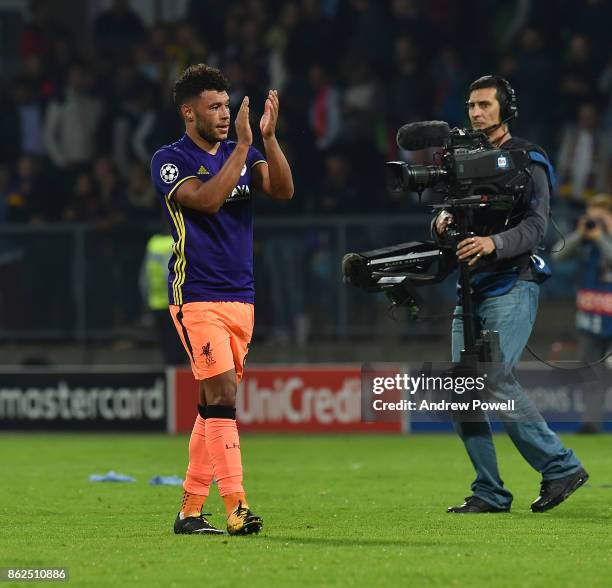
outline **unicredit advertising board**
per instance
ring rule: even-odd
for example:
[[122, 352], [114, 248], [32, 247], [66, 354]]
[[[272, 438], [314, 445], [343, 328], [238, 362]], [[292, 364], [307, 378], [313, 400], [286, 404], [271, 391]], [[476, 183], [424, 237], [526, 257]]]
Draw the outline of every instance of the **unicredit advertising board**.
[[[392, 366], [335, 365], [250, 366], [239, 389], [237, 397], [237, 418], [241, 431], [299, 433], [391, 433], [451, 430], [450, 411], [432, 405], [423, 382], [445, 380], [437, 377], [426, 377], [416, 368]], [[152, 370], [146, 366], [94, 368], [58, 366], [54, 368], [0, 368], [0, 430], [91, 431], [150, 431], [189, 434], [197, 414], [198, 388], [189, 369]], [[606, 430], [612, 428], [612, 383], [607, 369], [604, 376], [596, 376], [586, 369], [573, 371], [545, 370], [540, 366], [524, 365], [520, 371], [520, 380], [531, 400], [554, 428], [570, 430], [595, 411]], [[523, 418], [514, 405], [503, 409], [519, 418]], [[494, 427], [500, 426], [498, 414], [488, 413]], [[457, 379], [453, 391], [459, 393]]]
[[[361, 371], [359, 365], [305, 366], [287, 366], [250, 366], [240, 386], [237, 399], [237, 419], [241, 431], [266, 432], [302, 432], [335, 433], [358, 432], [401, 432], [401, 416], [392, 422], [363, 423], [361, 417]], [[174, 388], [174, 405], [170, 408], [175, 426], [174, 432], [181, 433], [191, 431], [197, 411], [198, 389], [190, 370], [176, 369], [170, 389]]]

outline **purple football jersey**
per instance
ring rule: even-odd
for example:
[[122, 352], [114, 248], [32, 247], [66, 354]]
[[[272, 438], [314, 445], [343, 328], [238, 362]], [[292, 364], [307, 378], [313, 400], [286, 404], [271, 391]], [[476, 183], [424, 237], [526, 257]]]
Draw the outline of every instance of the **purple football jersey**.
[[181, 206], [174, 197], [179, 186], [190, 178], [196, 178], [205, 183], [218, 173], [237, 145], [232, 141], [222, 141], [216, 154], [212, 155], [199, 148], [186, 134], [176, 142], [162, 147], [154, 155], [151, 162], [151, 176], [162, 201], [162, 205], [169, 221], [174, 239], [173, 253], [169, 262], [169, 300], [171, 304], [180, 305], [184, 303], [200, 301], [227, 301], [254, 302], [253, 255], [253, 226], [251, 192], [251, 168], [266, 162], [263, 155], [251, 145], [237, 185], [216, 214], [208, 214]]

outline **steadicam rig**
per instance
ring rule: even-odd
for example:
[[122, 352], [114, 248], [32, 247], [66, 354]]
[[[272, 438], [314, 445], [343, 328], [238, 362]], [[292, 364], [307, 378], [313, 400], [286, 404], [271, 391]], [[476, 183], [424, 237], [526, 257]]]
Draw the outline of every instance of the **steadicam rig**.
[[415, 241], [359, 253], [349, 253], [342, 259], [342, 270], [345, 283], [358, 287], [368, 292], [385, 292], [395, 306], [407, 306], [411, 316], [416, 317], [422, 302], [421, 298], [416, 291], [416, 287], [434, 284], [443, 281], [456, 266], [455, 256], [452, 249], [440, 246], [431, 241]]

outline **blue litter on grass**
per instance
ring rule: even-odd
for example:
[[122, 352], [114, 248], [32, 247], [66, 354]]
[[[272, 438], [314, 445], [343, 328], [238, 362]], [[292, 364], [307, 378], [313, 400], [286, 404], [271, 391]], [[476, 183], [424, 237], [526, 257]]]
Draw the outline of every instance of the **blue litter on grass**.
[[89, 482], [134, 482], [137, 480], [129, 475], [119, 474], [113, 471], [109, 471], [107, 474], [101, 475], [93, 474], [89, 476]]
[[183, 484], [183, 480], [177, 476], [154, 476], [149, 482], [150, 485], [159, 485], [180, 486]]

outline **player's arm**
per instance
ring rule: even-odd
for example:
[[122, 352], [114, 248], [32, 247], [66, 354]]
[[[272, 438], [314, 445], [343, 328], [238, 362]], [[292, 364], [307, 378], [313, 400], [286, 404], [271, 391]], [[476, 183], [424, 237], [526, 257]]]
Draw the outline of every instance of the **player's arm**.
[[179, 186], [175, 194], [176, 201], [182, 206], [210, 214], [218, 212], [226, 199], [238, 183], [241, 171], [245, 163], [249, 145], [238, 143], [236, 147], [219, 172], [212, 178], [205, 183], [195, 178], [188, 179]]
[[183, 182], [178, 188], [175, 194], [175, 198], [180, 205], [209, 214], [213, 214], [219, 211], [224, 202], [238, 183], [241, 171], [245, 164], [247, 155], [252, 141], [252, 134], [249, 123], [249, 99], [245, 96], [237, 114], [235, 123], [237, 136], [237, 145], [219, 172], [207, 182], [202, 182], [194, 177]]
[[265, 105], [264, 113], [260, 122], [260, 126], [267, 160], [267, 164], [256, 165], [252, 170], [252, 176], [253, 186], [259, 191], [274, 199], [281, 200], [288, 200], [292, 198], [294, 191], [293, 179], [290, 167], [275, 135], [276, 122], [278, 118], [279, 106], [278, 93], [274, 90], [270, 90]]

